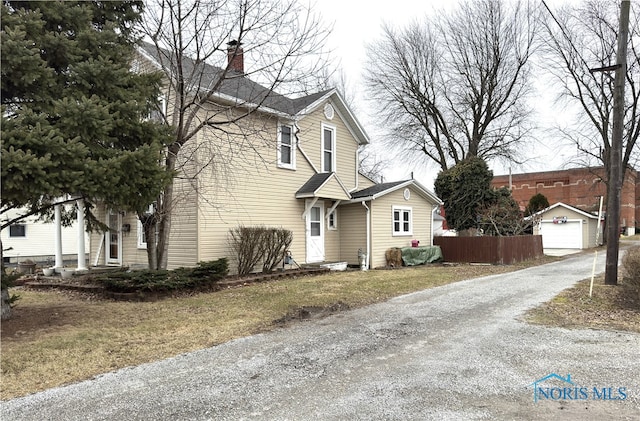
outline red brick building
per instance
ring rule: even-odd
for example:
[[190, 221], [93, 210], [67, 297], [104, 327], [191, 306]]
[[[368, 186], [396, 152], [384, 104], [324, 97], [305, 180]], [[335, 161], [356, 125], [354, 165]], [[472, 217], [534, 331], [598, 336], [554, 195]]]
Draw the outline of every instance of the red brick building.
[[[561, 202], [591, 213], [598, 213], [599, 197], [606, 195], [606, 185], [602, 181], [603, 167], [595, 168], [580, 168], [554, 171], [494, 176], [492, 184], [495, 188], [510, 187], [514, 198], [523, 210], [526, 207], [531, 197], [539, 193], [543, 194], [548, 200], [551, 205]], [[621, 225], [627, 228], [626, 233], [630, 235], [640, 231], [640, 172], [629, 168], [626, 173], [621, 192]], [[606, 197], [602, 208], [606, 212]]]

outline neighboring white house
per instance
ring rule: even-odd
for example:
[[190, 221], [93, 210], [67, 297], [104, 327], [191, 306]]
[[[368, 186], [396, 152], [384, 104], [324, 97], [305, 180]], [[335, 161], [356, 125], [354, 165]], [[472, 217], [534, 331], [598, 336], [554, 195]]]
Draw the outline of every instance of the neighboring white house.
[[[602, 233], [602, 223], [598, 226], [598, 216], [559, 202], [535, 214], [541, 219], [534, 227], [534, 234], [542, 236], [543, 244], [543, 248], [548, 249], [584, 249], [594, 247], [602, 243], [603, 238]], [[599, 229], [598, 240], [596, 244], [596, 236]]]
[[[56, 226], [54, 222], [44, 222], [35, 217], [30, 217], [1, 231], [2, 246], [4, 250], [3, 257], [6, 263], [17, 263], [29, 259], [39, 262], [45, 262], [49, 261], [53, 264], [55, 258]], [[76, 219], [70, 227], [61, 227], [62, 242], [62, 258], [77, 260], [78, 246], [78, 223]], [[11, 212], [7, 212], [6, 217], [10, 219], [20, 215], [22, 210], [18, 210]], [[84, 233], [84, 250], [89, 250], [89, 233]], [[67, 204], [65, 210], [73, 210], [73, 205]]]

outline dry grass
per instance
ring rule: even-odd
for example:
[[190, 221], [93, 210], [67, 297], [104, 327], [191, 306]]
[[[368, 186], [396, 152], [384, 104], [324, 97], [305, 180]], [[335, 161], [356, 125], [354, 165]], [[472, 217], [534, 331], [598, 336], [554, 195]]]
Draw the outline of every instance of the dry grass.
[[475, 277], [515, 270], [524, 266], [433, 266], [396, 270], [356, 271], [275, 281], [219, 291], [141, 303], [106, 301], [70, 292], [18, 290], [22, 298], [14, 309], [14, 318], [2, 323], [2, 381], [0, 399], [8, 399], [87, 378], [123, 367], [140, 364], [215, 345], [240, 337], [275, 328], [277, 319], [282, 321], [302, 307], [329, 308], [339, 303], [341, 308], [353, 308], [385, 300], [398, 295]]
[[631, 331], [640, 333], [640, 291], [627, 285], [622, 282], [615, 286], [604, 284], [604, 276], [595, 277], [592, 297], [589, 297], [590, 279], [581, 281], [575, 286], [565, 290], [548, 302], [530, 311], [525, 315], [525, 319], [531, 323], [570, 328], [584, 328]]

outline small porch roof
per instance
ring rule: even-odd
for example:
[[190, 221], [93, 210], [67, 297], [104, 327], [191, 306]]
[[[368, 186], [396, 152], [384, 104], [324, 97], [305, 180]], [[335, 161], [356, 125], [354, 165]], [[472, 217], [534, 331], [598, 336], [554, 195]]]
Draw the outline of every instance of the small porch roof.
[[318, 173], [313, 175], [307, 181], [296, 193], [296, 198], [324, 198], [336, 200], [350, 200], [351, 198], [349, 193], [337, 176], [333, 171], [329, 173]]

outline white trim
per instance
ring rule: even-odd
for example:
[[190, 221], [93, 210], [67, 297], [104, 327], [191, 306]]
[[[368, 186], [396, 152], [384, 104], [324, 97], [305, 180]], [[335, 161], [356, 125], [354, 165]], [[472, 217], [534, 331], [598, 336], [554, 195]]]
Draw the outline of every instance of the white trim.
[[[409, 236], [413, 235], [413, 216], [412, 207], [408, 206], [392, 206], [392, 236]], [[407, 211], [409, 216], [408, 221], [407, 221], [409, 225], [408, 230], [404, 230], [404, 225], [405, 221], [404, 216]], [[400, 219], [396, 221], [395, 217], [395, 212], [399, 212]], [[396, 222], [399, 224], [399, 230], [396, 230]]]
[[[295, 128], [293, 124], [280, 122], [278, 125], [277, 144], [277, 164], [278, 168], [294, 170], [296, 169], [296, 143]], [[285, 127], [290, 130], [289, 137], [289, 142], [290, 142], [287, 146], [290, 151], [290, 163], [282, 163], [282, 148], [284, 144], [282, 142], [282, 129]]]
[[[336, 172], [337, 140], [337, 130], [336, 126], [324, 123], [321, 123], [321, 143], [320, 147], [321, 159], [321, 172], [325, 173], [326, 172]], [[325, 168], [325, 158], [324, 156], [326, 151], [325, 146], [325, 130], [332, 132], [331, 143], [331, 169], [328, 171]]]
[[[332, 206], [326, 211], [327, 228], [328, 230], [332, 230], [334, 231], [338, 229], [338, 225], [336, 208], [337, 208], [341, 201], [342, 200], [336, 200]], [[333, 214], [333, 221], [331, 221], [331, 217]]]

